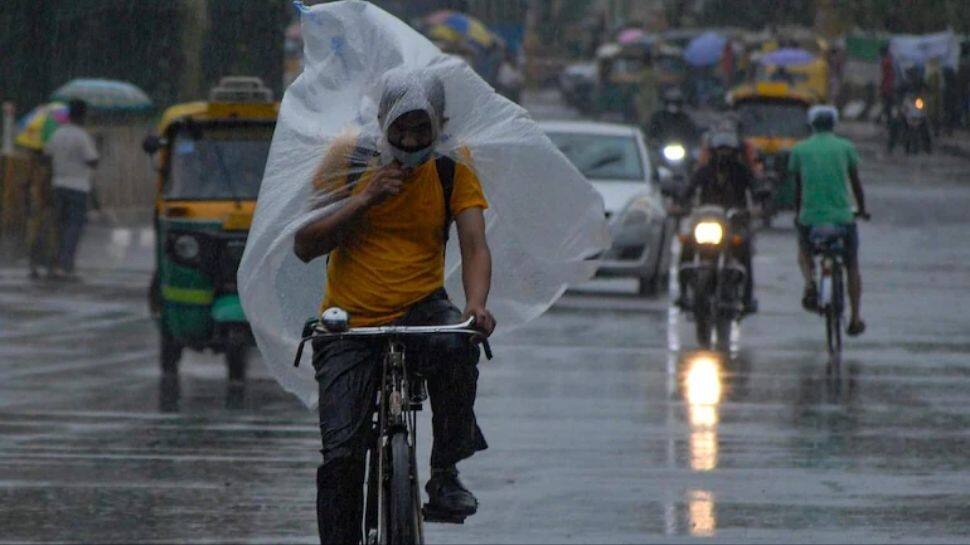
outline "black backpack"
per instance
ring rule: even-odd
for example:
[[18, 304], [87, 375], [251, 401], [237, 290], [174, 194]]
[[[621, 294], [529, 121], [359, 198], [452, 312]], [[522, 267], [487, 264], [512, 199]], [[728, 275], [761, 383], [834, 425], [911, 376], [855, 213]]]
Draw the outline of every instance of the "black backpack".
[[[443, 241], [446, 246], [450, 236], [450, 228], [453, 220], [450, 201], [453, 193], [456, 162], [448, 156], [438, 154], [434, 160], [439, 181], [443, 190], [445, 219], [443, 227]], [[352, 171], [347, 177], [346, 184], [350, 185], [356, 182], [362, 175], [372, 159], [378, 155], [372, 148], [357, 146], [352, 153], [349, 166]]]

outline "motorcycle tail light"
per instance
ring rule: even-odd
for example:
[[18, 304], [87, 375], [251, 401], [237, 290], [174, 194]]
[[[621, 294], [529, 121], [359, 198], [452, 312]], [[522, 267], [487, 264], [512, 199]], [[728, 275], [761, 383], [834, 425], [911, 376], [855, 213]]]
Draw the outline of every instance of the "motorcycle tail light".
[[740, 246], [743, 244], [744, 240], [742, 236], [737, 234], [736, 234], [732, 236], [732, 244], [735, 246]]

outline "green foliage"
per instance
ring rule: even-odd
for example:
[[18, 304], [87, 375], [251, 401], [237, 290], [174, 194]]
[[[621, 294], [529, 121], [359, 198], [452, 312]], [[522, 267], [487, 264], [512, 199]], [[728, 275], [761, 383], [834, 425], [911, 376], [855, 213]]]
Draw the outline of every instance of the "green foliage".
[[[813, 22], [815, 11], [815, 0], [708, 0], [704, 5], [700, 13], [698, 23], [707, 26], [733, 26], [754, 29], [760, 29], [772, 26], [797, 25], [810, 26]], [[672, 2], [674, 8], [681, 2]]]

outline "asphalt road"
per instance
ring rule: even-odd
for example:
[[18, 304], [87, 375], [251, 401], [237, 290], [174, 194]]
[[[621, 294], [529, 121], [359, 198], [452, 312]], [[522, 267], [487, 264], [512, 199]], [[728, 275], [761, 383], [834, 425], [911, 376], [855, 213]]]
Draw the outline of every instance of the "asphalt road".
[[[735, 351], [727, 356], [697, 352], [690, 322], [669, 309], [667, 298], [639, 299], [626, 281], [596, 281], [580, 286], [530, 326], [495, 339], [496, 359], [482, 365], [477, 411], [491, 448], [461, 465], [464, 480], [481, 500], [481, 511], [461, 526], [428, 525], [429, 543], [758, 541], [763, 542], [965, 542], [970, 539], [970, 323], [967, 313], [970, 253], [970, 161], [951, 157], [885, 158], [866, 127], [848, 127], [861, 141], [872, 222], [861, 226], [866, 335], [846, 342], [844, 381], [826, 381], [823, 323], [799, 308], [800, 286], [789, 216], [759, 237], [755, 269], [761, 311], [735, 331]], [[315, 415], [279, 389], [256, 364], [244, 392], [227, 389], [223, 362], [211, 355], [190, 354], [178, 383], [162, 381], [157, 368], [157, 333], [145, 306], [152, 233], [142, 228], [92, 228], [85, 242], [81, 284], [29, 282], [20, 263], [2, 263], [0, 272], [0, 543], [316, 543], [313, 481], [319, 446]], [[420, 425], [425, 456], [430, 429], [427, 413]]]

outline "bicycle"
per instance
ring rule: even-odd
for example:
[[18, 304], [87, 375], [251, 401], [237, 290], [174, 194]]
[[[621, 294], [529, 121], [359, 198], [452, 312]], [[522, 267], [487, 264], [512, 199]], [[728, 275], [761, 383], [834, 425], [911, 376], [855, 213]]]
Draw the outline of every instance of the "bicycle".
[[[319, 320], [308, 322], [299, 345], [294, 365], [298, 367], [306, 342], [315, 341], [331, 342], [348, 338], [381, 340], [386, 343], [381, 356], [382, 368], [373, 421], [376, 443], [367, 451], [363, 521], [363, 543], [387, 545], [422, 544], [424, 519], [433, 520], [427, 505], [420, 509], [421, 496], [416, 458], [416, 417], [428, 395], [423, 377], [408, 369], [406, 355], [406, 340], [432, 335], [453, 334], [481, 340], [486, 358], [492, 359], [491, 347], [481, 332], [473, 328], [474, 318], [456, 324], [433, 326], [388, 326], [349, 328], [349, 316], [341, 308], [326, 309]], [[463, 519], [442, 519], [435, 517], [438, 521], [462, 523]]]
[[809, 234], [809, 240], [812, 246], [813, 256], [820, 255], [821, 274], [818, 281], [817, 311], [825, 317], [827, 347], [830, 358], [829, 364], [837, 370], [841, 362], [842, 340], [842, 324], [845, 305], [844, 301], [845, 269], [844, 258], [846, 231], [844, 227], [836, 225], [813, 226]]

